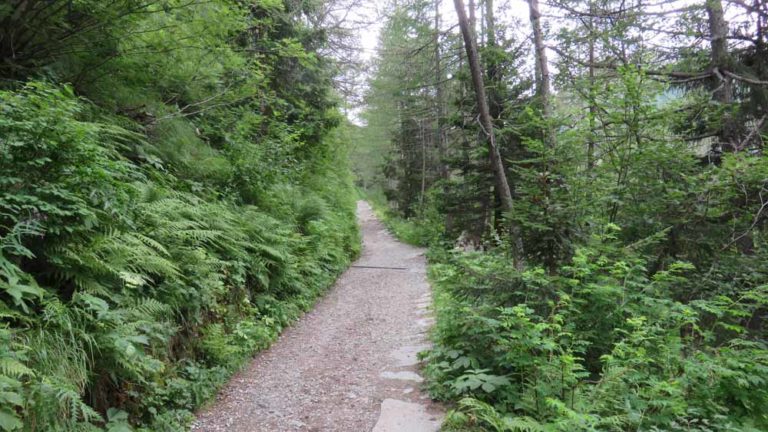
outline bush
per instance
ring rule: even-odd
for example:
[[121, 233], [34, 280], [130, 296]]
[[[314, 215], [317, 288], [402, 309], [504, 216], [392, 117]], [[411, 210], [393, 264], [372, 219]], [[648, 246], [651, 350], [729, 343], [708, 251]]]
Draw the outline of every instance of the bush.
[[617, 246], [615, 237], [609, 234], [576, 251], [571, 263], [556, 276], [534, 268], [520, 274], [508, 268], [508, 258], [497, 253], [473, 254], [433, 252], [430, 276], [436, 286], [437, 324], [434, 335], [436, 346], [428, 356], [428, 385], [433, 396], [445, 400], [461, 400], [457, 412], [449, 416], [448, 430], [475, 427], [485, 430], [509, 431], [526, 430], [616, 430], [757, 431], [768, 427], [768, 386], [768, 345], [750, 330], [750, 319], [766, 307], [766, 286], [755, 286], [735, 296], [718, 295], [685, 303], [672, 299], [674, 293], [686, 289], [694, 267], [681, 261], [648, 277], [645, 260], [638, 254]]

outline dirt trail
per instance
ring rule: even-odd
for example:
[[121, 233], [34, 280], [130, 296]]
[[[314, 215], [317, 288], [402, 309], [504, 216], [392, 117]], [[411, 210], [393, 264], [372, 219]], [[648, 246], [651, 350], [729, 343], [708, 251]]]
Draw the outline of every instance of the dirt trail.
[[442, 412], [421, 390], [416, 354], [427, 347], [425, 333], [432, 322], [428, 310], [431, 300], [430, 288], [425, 277], [425, 261], [422, 250], [396, 241], [375, 217], [367, 203], [358, 202], [358, 215], [362, 229], [364, 246], [361, 258], [343, 274], [332, 289], [315, 308], [285, 332], [271, 348], [261, 353], [223, 389], [216, 402], [199, 414], [192, 430], [200, 432], [226, 431], [239, 432], [325, 431], [342, 432], [430, 432], [438, 430]]

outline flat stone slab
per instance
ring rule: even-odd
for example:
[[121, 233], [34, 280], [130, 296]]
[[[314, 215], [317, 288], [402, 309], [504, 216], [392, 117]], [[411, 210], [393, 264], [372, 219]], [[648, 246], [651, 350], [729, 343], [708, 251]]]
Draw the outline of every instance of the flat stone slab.
[[439, 431], [442, 420], [441, 416], [429, 414], [423, 405], [392, 399], [385, 399], [381, 406], [381, 413], [379, 419], [372, 432], [435, 432]]
[[391, 353], [392, 358], [397, 362], [396, 366], [411, 366], [419, 364], [418, 357], [418, 353], [431, 348], [431, 345], [427, 344], [418, 344], [420, 345], [404, 346]]
[[422, 382], [423, 378], [414, 372], [408, 371], [392, 372], [386, 371], [380, 374], [381, 377], [386, 379], [401, 380], [411, 381], [418, 382]]

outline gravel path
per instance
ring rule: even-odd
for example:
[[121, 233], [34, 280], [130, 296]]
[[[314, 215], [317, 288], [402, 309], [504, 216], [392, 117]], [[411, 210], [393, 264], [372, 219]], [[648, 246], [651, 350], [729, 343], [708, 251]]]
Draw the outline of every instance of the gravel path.
[[216, 402], [199, 413], [192, 431], [273, 432], [291, 431], [388, 432], [432, 432], [438, 430], [443, 411], [421, 392], [416, 354], [427, 347], [425, 333], [432, 322], [428, 309], [431, 303], [430, 288], [426, 281], [424, 251], [396, 241], [375, 217], [367, 203], [358, 202], [358, 215], [363, 235], [363, 250], [361, 258], [343, 274], [329, 293], [315, 307], [293, 326], [285, 331], [273, 346], [260, 354], [222, 390]]

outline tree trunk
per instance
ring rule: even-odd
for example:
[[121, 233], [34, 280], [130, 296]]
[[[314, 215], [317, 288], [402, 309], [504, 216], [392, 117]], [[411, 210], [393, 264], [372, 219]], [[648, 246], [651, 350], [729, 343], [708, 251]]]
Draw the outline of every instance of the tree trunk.
[[469, 25], [471, 34], [473, 40], [476, 40], [476, 6], [474, 0], [469, 0]]
[[596, 129], [597, 105], [596, 99], [595, 60], [595, 38], [594, 19], [595, 11], [594, 0], [590, 0], [590, 14], [588, 27], [589, 59], [588, 71], [589, 83], [589, 126], [587, 156], [587, 170], [592, 171], [595, 165]]
[[435, 79], [436, 87], [436, 117], [437, 115], [435, 136], [439, 159], [439, 167], [441, 178], [446, 179], [449, 177], [448, 167], [445, 162], [447, 152], [446, 148], [445, 137], [443, 131], [443, 120], [445, 116], [444, 112], [443, 81], [440, 54], [440, 19], [439, 10], [440, 0], [434, 0], [434, 11], [435, 15], [434, 20], [435, 31], [434, 42]]
[[[718, 68], [720, 73], [727, 65], [728, 54], [727, 39], [727, 35], [728, 27], [724, 17], [724, 11], [720, 0], [706, 0], [706, 7], [710, 32], [711, 64], [712, 68]], [[730, 81], [726, 82], [724, 81], [722, 87], [717, 89], [714, 94], [716, 100], [725, 103], [731, 103], [733, 99], [733, 88]]]
[[485, 0], [485, 20], [486, 26], [485, 30], [486, 36], [486, 42], [487, 46], [495, 46], [495, 24], [494, 5], [493, 0]]
[[[546, 122], [552, 118], [550, 76], [548, 65], [548, 60], [541, 25], [541, 17], [538, 0], [528, 0], [531, 24], [533, 31], [533, 37], [535, 52], [536, 74], [536, 93], [540, 101], [542, 108], [542, 114]], [[556, 143], [556, 139], [554, 131], [551, 127], [547, 127], [545, 134], [545, 143], [549, 148], [553, 148]]]
[[[495, 184], [502, 207], [506, 212], [511, 213], [514, 206], [512, 195], [501, 156], [495, 141], [495, 137], [484, 86], [484, 82], [477, 51], [476, 41], [471, 32], [464, 5], [463, 0], [454, 0], [454, 4], [458, 17], [459, 23], [464, 41], [474, 89], [480, 117], [480, 123], [486, 138], [495, 179]], [[516, 268], [523, 268], [523, 245], [519, 226], [511, 221], [510, 226], [513, 242], [512, 252]]]
[[419, 199], [420, 210], [423, 212], [426, 189], [427, 165], [426, 137], [426, 134], [424, 129], [425, 123], [423, 120], [417, 120], [419, 129], [419, 139], [421, 143], [421, 177], [420, 200]]
[[[491, 121], [494, 126], [499, 129], [503, 128], [504, 126], [501, 116], [503, 109], [504, 102], [500, 93], [500, 89], [502, 86], [497, 59], [494, 52], [484, 59], [483, 65], [485, 69], [485, 83]], [[486, 50], [491, 51], [497, 48], [495, 33], [496, 29], [495, 22], [495, 13], [493, 0], [484, 0], [483, 27], [483, 31]], [[504, 223], [503, 213], [504, 209], [500, 205], [500, 200], [495, 200], [491, 199], [491, 203], [495, 204], [492, 210], [492, 217], [488, 218], [491, 228], [495, 228], [500, 224]]]
[[718, 134], [722, 152], [736, 149], [738, 132], [730, 112], [730, 106], [733, 102], [734, 96], [733, 80], [722, 72], [728, 68], [729, 55], [727, 41], [728, 24], [725, 20], [723, 8], [721, 0], [706, 0], [706, 8], [710, 33], [711, 67], [714, 75], [713, 80], [713, 100], [724, 106], [726, 111], [723, 116], [721, 129]]
[[[498, 124], [501, 114], [503, 106], [503, 102], [499, 93], [499, 87], [500, 83], [498, 63], [495, 59], [490, 60], [486, 58], [485, 62], [487, 82], [489, 89], [488, 93], [489, 109], [489, 113], [493, 122], [496, 122], [499, 127], [503, 127], [503, 125]], [[491, 48], [496, 47], [495, 32], [495, 20], [493, 0], [485, 0], [485, 26], [484, 30], [486, 41], [486, 47]]]

